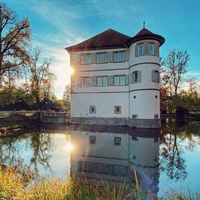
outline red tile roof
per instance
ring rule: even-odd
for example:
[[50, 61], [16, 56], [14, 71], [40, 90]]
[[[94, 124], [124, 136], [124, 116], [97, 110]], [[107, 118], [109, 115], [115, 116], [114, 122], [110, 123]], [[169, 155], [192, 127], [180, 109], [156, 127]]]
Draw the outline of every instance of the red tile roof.
[[137, 41], [148, 39], [150, 39], [157, 40], [160, 44], [161, 45], [163, 44], [165, 40], [162, 36], [154, 34], [145, 28], [144, 28], [140, 31], [133, 37], [132, 38], [128, 36], [118, 32], [112, 29], [109, 29], [99, 34], [80, 43], [69, 47], [65, 48], [68, 52], [78, 51], [95, 50], [106, 49], [115, 48], [119, 48], [128, 47], [133, 43]]
[[128, 47], [133, 43], [137, 41], [141, 41], [143, 40], [150, 39], [158, 41], [160, 43], [160, 47], [165, 41], [165, 39], [161, 36], [153, 33], [147, 29], [145, 28], [143, 28], [143, 29], [139, 31], [136, 35], [127, 41], [126, 44]]
[[144, 28], [138, 32], [135, 36], [139, 36], [149, 34], [154, 34], [152, 32], [145, 28]]
[[80, 43], [76, 45], [71, 46], [66, 48], [66, 50], [70, 52], [73, 51], [79, 51], [103, 49], [114, 48], [112, 47], [119, 48], [124, 47], [124, 43], [125, 45], [126, 41], [132, 38], [128, 36], [118, 32], [112, 29], [109, 29], [91, 38]]

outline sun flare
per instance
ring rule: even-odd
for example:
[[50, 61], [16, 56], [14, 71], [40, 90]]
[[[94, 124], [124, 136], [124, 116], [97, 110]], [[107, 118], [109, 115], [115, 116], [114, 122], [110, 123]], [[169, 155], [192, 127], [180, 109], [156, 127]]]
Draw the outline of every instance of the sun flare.
[[70, 75], [73, 75], [74, 71], [74, 70], [71, 66], [69, 70]]
[[73, 145], [70, 143], [69, 143], [65, 146], [65, 150], [68, 152], [71, 152], [73, 148]]

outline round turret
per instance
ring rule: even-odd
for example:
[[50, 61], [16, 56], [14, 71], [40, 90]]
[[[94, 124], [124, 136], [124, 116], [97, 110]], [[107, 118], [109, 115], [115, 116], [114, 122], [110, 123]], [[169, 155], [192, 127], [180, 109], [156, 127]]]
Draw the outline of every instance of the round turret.
[[164, 43], [165, 39], [160, 35], [154, 34], [145, 28], [143, 28], [140, 32], [126, 42], [127, 47], [129, 47], [129, 64], [130, 82], [129, 86], [130, 94], [130, 119], [140, 119], [140, 123], [149, 124], [149, 122], [153, 126], [157, 127], [160, 122], [160, 67], [159, 50], [160, 46]]

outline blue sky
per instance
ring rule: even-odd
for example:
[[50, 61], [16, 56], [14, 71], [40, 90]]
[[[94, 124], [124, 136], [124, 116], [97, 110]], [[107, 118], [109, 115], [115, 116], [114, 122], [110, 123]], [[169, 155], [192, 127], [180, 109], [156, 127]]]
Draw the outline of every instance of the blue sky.
[[66, 0], [4, 0], [3, 2], [12, 10], [16, 12], [20, 18], [28, 17], [31, 25], [32, 33], [32, 43], [34, 47], [39, 47], [43, 50], [42, 55], [45, 57], [53, 57], [51, 71], [57, 76], [57, 80], [55, 84], [55, 93], [58, 98], [62, 98], [65, 85], [69, 83], [70, 71], [69, 60], [69, 56], [64, 48], [78, 43], [104, 31], [110, 28], [132, 37], [140, 31], [143, 27], [143, 21], [145, 21], [147, 29], [156, 34], [162, 35], [166, 40], [160, 51], [160, 56], [164, 58], [168, 55], [170, 50], [176, 49], [183, 50], [187, 50], [190, 57], [188, 64], [188, 70], [187, 77], [195, 77], [199, 79], [200, 75], [199, 64], [198, 62], [200, 41], [199, 39], [200, 27], [199, 21], [200, 17], [199, 7], [200, 9], [200, 0], [194, 0], [191, 1], [187, 0], [129, 0]]

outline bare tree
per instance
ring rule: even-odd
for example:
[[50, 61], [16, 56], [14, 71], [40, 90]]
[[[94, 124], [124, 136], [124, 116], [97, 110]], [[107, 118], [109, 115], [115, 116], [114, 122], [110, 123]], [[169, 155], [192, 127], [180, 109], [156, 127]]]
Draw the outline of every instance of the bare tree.
[[189, 78], [185, 81], [187, 82], [189, 86], [188, 91], [190, 93], [195, 93], [197, 89], [198, 81], [199, 80], [195, 77], [191, 77], [193, 78]]
[[189, 55], [186, 50], [184, 51], [180, 51], [175, 49], [171, 51], [167, 57], [163, 62], [164, 67], [165, 69], [165, 73], [166, 73], [168, 78], [167, 82], [173, 85], [170, 85], [171, 90], [173, 87], [173, 91], [169, 91], [174, 93], [172, 94], [176, 96], [177, 96], [179, 87], [184, 75], [187, 71], [187, 63], [189, 59]]
[[29, 65], [30, 72], [30, 76], [32, 92], [33, 92], [36, 99], [36, 102], [39, 103], [42, 98], [50, 98], [50, 97], [52, 93], [53, 85], [56, 78], [56, 76], [52, 73], [50, 71], [49, 66], [50, 68], [52, 58], [46, 59], [44, 59], [42, 63], [40, 60], [41, 60], [41, 56], [42, 50], [38, 48], [36, 48], [31, 56], [30, 67]]
[[8, 9], [4, 3], [0, 3], [0, 77], [2, 81], [2, 77], [6, 72], [10, 71], [17, 71], [18, 67], [22, 66], [28, 62], [29, 60], [29, 56], [27, 48], [30, 44], [30, 26], [28, 18], [24, 18], [23, 20], [19, 21], [17, 16], [16, 13]]

